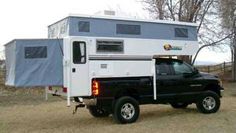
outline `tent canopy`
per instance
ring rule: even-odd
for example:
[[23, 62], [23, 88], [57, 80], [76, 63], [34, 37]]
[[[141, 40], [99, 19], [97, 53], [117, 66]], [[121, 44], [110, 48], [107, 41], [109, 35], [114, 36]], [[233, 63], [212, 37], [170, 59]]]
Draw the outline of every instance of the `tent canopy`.
[[14, 40], [5, 45], [6, 49], [6, 85], [14, 86], [19, 87], [42, 86], [63, 86], [63, 65], [62, 61], [63, 57], [62, 53], [63, 47], [63, 39], [21, 39], [19, 40]]

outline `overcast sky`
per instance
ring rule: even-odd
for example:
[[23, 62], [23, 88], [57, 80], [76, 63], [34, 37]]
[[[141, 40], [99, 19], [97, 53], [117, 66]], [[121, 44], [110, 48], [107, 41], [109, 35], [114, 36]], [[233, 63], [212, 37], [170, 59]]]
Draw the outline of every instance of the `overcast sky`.
[[[143, 10], [143, 6], [141, 2], [137, 2], [142, 0], [2, 0], [0, 3], [0, 18], [1, 16], [0, 25], [0, 52], [4, 49], [3, 45], [15, 38], [47, 38], [47, 26], [52, 23], [60, 19], [69, 15], [70, 13], [75, 14], [93, 14], [99, 11], [104, 10], [120, 10], [126, 14], [143, 18], [148, 18], [149, 16], [147, 11]], [[221, 53], [219, 54], [206, 50], [200, 53], [199, 60], [208, 61], [214, 61], [218, 62], [229, 61], [230, 57], [230, 54]]]

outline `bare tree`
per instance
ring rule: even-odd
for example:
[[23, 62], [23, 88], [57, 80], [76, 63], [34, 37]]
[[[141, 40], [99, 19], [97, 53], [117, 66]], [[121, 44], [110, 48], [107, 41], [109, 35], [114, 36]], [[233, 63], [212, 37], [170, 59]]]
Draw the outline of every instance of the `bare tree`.
[[[216, 14], [217, 10], [216, 11], [213, 5], [219, 3], [212, 0], [144, 0], [145, 6], [146, 4], [146, 9], [158, 19], [164, 19], [168, 20], [179, 21], [190, 22], [199, 23], [199, 27], [198, 27], [197, 31], [202, 38], [201, 40], [204, 41], [204, 44], [209, 44], [215, 42], [211, 39], [213, 38], [217, 38], [219, 37], [215, 37], [216, 33], [213, 37], [206, 38], [204, 34], [204, 33], [209, 32], [216, 32], [215, 30], [211, 30], [215, 28], [216, 27], [208, 27], [209, 23], [215, 23], [208, 20], [210, 19], [207, 19], [206, 15], [211, 15], [212, 18], [215, 14]], [[181, 56], [177, 58], [187, 61], [188, 63], [192, 63], [191, 62], [192, 57], [186, 56]], [[204, 31], [200, 29], [203, 27]], [[208, 43], [205, 42], [210, 42]]]
[[232, 67], [233, 65], [232, 74], [232, 80], [236, 81], [236, 1], [234, 0], [220, 0], [219, 9], [220, 15], [222, 19], [221, 18], [222, 23], [222, 27], [225, 31], [229, 33], [233, 33], [234, 35], [231, 37], [230, 42], [230, 46], [232, 58]]
[[171, 0], [144, 0], [143, 2], [145, 3], [146, 9], [158, 19], [164, 19], [176, 21], [195, 22], [195, 24], [198, 20], [200, 24], [199, 29], [200, 29], [206, 14], [213, 3], [215, 1], [213, 0]]

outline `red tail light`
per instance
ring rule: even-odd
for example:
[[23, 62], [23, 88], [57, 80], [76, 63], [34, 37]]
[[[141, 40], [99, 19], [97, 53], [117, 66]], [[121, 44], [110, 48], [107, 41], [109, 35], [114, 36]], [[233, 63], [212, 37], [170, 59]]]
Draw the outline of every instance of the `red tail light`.
[[63, 87], [63, 92], [66, 93], [67, 93], [67, 88], [65, 87]]
[[95, 96], [99, 95], [99, 82], [95, 80], [93, 80], [92, 85], [92, 94]]

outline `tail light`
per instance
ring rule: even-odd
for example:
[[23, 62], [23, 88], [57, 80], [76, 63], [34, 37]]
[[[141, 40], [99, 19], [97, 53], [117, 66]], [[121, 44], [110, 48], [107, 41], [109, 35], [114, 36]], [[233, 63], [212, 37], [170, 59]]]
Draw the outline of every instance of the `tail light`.
[[93, 80], [92, 83], [92, 94], [95, 96], [99, 95], [99, 82], [95, 80]]
[[67, 88], [65, 87], [64, 86], [62, 91], [65, 93], [67, 93]]

